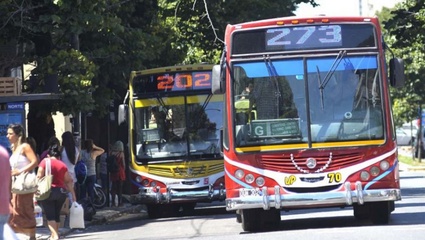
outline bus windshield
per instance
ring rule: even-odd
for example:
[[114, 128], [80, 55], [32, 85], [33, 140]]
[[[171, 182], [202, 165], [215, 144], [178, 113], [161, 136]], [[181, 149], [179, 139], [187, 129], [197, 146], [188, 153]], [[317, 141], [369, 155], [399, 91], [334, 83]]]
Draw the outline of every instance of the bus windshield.
[[135, 101], [135, 136], [137, 159], [144, 161], [181, 159], [184, 155], [198, 159], [220, 157], [219, 138], [219, 132], [222, 127], [223, 103], [223, 95], [194, 95], [186, 96], [180, 96], [157, 98], [139, 99]]
[[383, 139], [384, 135], [381, 87], [381, 77], [378, 68], [377, 55], [349, 55], [341, 51], [338, 55], [304, 58], [281, 59], [277, 58], [265, 58], [261, 60], [238, 62], [232, 65], [234, 75], [232, 84], [234, 121], [235, 127], [236, 146], [266, 145], [288, 143], [315, 143]]

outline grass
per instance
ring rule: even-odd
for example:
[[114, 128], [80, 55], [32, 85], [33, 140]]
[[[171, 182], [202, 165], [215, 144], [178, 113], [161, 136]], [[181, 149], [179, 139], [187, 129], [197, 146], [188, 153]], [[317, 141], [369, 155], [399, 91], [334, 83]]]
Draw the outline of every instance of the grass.
[[418, 158], [413, 159], [411, 156], [409, 156], [411, 157], [399, 155], [398, 158], [400, 162], [413, 166], [425, 167], [425, 159], [421, 159], [420, 163]]

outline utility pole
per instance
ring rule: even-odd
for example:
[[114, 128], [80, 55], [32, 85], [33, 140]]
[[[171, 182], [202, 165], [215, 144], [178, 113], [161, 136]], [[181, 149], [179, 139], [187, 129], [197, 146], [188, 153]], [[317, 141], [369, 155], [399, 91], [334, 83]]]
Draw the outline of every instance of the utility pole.
[[359, 0], [359, 16], [362, 16], [363, 15], [362, 10], [362, 0]]

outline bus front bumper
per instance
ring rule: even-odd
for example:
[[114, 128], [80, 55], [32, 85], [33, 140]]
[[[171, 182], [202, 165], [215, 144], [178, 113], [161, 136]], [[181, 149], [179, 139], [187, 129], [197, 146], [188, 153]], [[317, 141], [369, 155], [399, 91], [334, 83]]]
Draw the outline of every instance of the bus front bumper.
[[326, 192], [287, 194], [280, 194], [280, 186], [275, 186], [273, 195], [267, 194], [267, 188], [265, 187], [259, 190], [258, 194], [244, 194], [248, 196], [233, 198], [226, 198], [226, 208], [228, 211], [242, 209], [262, 208], [266, 210], [271, 208], [282, 209], [298, 209], [314, 207], [339, 206], [350, 206], [354, 203], [362, 205], [366, 202], [391, 201], [401, 200], [401, 196], [400, 189], [377, 189], [363, 190], [360, 182], [355, 183], [355, 190], [350, 190], [350, 183], [346, 182], [345, 185], [345, 191], [337, 192]]
[[160, 204], [174, 203], [183, 202], [203, 202], [220, 201], [224, 200], [226, 195], [224, 185], [220, 185], [220, 188], [213, 189], [211, 185], [208, 189], [177, 189], [167, 188], [166, 191], [161, 193], [160, 187], [154, 188], [139, 188], [139, 194], [135, 197], [138, 199], [134, 201], [143, 203]]

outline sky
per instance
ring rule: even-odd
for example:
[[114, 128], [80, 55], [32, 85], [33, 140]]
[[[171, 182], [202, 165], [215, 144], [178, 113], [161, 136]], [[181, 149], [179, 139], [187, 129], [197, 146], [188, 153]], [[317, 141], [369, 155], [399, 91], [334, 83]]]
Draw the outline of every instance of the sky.
[[330, 16], [332, 15], [345, 16], [360, 16], [360, 1], [361, 3], [361, 8], [362, 16], [373, 16], [376, 11], [380, 11], [384, 6], [389, 8], [393, 7], [397, 3], [403, 0], [315, 0], [321, 6], [314, 8], [309, 4], [300, 4], [295, 14], [298, 16], [309, 16], [323, 14]]

